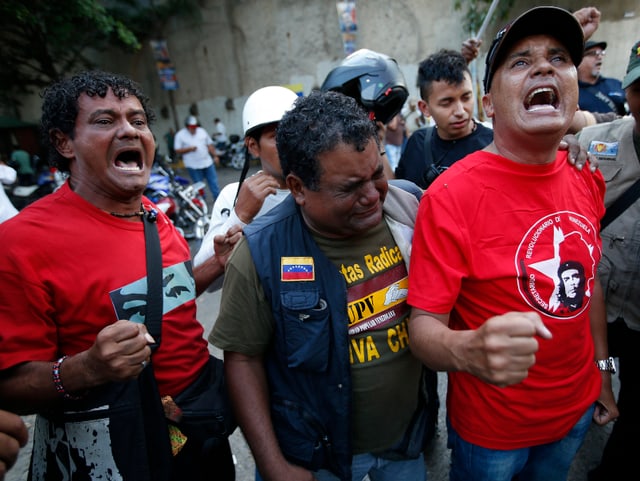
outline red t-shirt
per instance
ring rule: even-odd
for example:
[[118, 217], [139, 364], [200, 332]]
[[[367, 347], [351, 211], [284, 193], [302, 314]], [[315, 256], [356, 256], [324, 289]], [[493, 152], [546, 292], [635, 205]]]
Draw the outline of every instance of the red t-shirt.
[[[461, 372], [449, 372], [447, 407], [453, 427], [466, 441], [492, 449], [515, 449], [554, 441], [564, 437], [600, 393], [601, 377], [593, 362], [594, 352], [588, 313], [601, 248], [599, 221], [604, 212], [604, 182], [600, 173], [592, 174], [587, 168], [580, 172], [566, 162], [566, 153], [559, 152], [555, 162], [547, 165], [523, 165], [490, 153], [478, 151], [455, 164], [428, 189], [420, 204], [411, 255], [408, 304], [425, 311], [450, 315], [449, 326], [456, 330], [476, 329], [490, 317], [512, 311], [537, 311], [553, 335], [551, 340], [540, 339], [540, 348], [527, 378], [518, 384], [504, 388], [488, 384], [469, 374]], [[579, 265], [582, 269], [580, 286], [562, 288], [561, 266], [574, 267]], [[568, 307], [567, 295], [573, 295], [573, 308]], [[578, 267], [572, 273], [581, 273]]]
[[[87, 349], [93, 344], [99, 331], [119, 319], [129, 319], [143, 322], [146, 297], [146, 262], [143, 223], [119, 219], [95, 207], [70, 190], [67, 183], [54, 193], [24, 209], [18, 216], [0, 225], [0, 356], [0, 370], [28, 361], [52, 361], [63, 355], [72, 355]], [[161, 394], [176, 395], [192, 382], [208, 358], [207, 344], [202, 336], [204, 330], [196, 318], [195, 285], [191, 271], [189, 247], [164, 214], [160, 213], [157, 223], [163, 256], [164, 309], [161, 345], [153, 355], [154, 368]]]

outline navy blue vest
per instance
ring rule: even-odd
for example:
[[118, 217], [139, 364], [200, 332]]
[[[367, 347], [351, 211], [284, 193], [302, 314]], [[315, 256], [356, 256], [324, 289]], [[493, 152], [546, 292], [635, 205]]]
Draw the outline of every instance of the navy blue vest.
[[[265, 366], [269, 385], [272, 421], [281, 449], [288, 460], [309, 470], [329, 469], [343, 480], [351, 480], [351, 377], [350, 373], [346, 282], [337, 269], [319, 248], [304, 223], [293, 198], [289, 196], [276, 208], [245, 227], [244, 232], [266, 297], [271, 305], [275, 324], [274, 342], [265, 355]], [[313, 258], [313, 268], [306, 261], [304, 266], [291, 264], [294, 257]], [[314, 280], [288, 280], [293, 274]]]

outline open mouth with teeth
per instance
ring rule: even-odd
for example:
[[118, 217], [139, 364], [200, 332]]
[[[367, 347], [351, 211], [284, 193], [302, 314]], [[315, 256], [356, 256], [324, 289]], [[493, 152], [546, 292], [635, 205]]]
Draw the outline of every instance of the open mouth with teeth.
[[122, 151], [116, 158], [115, 163], [116, 168], [123, 170], [132, 171], [138, 171], [142, 170], [143, 164], [140, 152], [136, 150]]
[[527, 98], [524, 105], [527, 111], [531, 111], [549, 109], [558, 109], [558, 97], [555, 91], [551, 88], [547, 87], [538, 88], [531, 92]]

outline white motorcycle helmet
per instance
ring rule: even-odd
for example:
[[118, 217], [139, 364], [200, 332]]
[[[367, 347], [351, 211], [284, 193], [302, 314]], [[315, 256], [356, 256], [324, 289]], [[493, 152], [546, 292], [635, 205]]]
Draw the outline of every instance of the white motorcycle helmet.
[[293, 107], [294, 102], [298, 98], [297, 94], [287, 88], [279, 86], [269, 86], [259, 89], [249, 96], [243, 108], [242, 119], [243, 128], [245, 137], [254, 130], [270, 123], [279, 122], [284, 114]]

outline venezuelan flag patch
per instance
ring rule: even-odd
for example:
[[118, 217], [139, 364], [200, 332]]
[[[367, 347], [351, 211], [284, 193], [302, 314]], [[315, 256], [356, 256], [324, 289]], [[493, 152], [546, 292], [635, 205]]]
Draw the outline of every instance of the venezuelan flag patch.
[[290, 281], [315, 281], [314, 261], [312, 257], [281, 257], [281, 281], [285, 282]]

